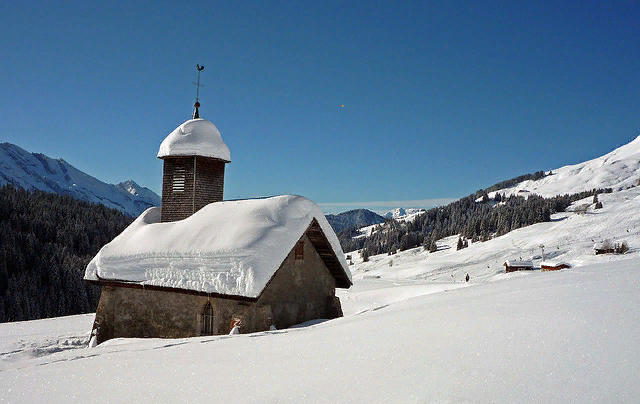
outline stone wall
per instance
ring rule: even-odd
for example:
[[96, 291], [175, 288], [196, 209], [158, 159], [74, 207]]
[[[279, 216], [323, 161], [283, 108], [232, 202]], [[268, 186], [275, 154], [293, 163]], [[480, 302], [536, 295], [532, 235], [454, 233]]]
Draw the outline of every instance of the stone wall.
[[201, 315], [207, 302], [212, 305], [214, 318], [213, 325], [214, 335], [228, 334], [234, 317], [242, 320], [241, 333], [265, 331], [273, 324], [279, 329], [287, 328], [293, 325], [316, 319], [329, 319], [343, 316], [339, 300], [335, 295], [335, 280], [306, 234], [302, 237], [303, 247], [302, 259], [296, 259], [295, 246], [290, 252], [256, 301], [214, 297], [188, 292], [146, 289], [130, 285], [104, 285], [96, 314], [97, 339], [99, 343], [109, 339], [121, 337], [156, 338], [181, 338], [201, 335]]
[[200, 336], [202, 327], [200, 322], [202, 312], [207, 302], [212, 304], [214, 316], [213, 327], [214, 335], [229, 334], [232, 320], [237, 318], [242, 320], [241, 332], [244, 333], [268, 330], [273, 323], [270, 307], [251, 302], [164, 291], [112, 286], [103, 286], [100, 300], [96, 313], [96, 322], [98, 343], [114, 338], [123, 337], [154, 338], [178, 338]]
[[259, 304], [271, 306], [274, 323], [278, 329], [286, 328], [296, 324], [315, 319], [328, 319], [343, 316], [339, 301], [335, 296], [335, 279], [328, 269], [305, 233], [302, 239], [304, 243], [304, 250], [303, 259], [295, 260], [295, 248], [291, 250], [287, 257], [258, 299]]

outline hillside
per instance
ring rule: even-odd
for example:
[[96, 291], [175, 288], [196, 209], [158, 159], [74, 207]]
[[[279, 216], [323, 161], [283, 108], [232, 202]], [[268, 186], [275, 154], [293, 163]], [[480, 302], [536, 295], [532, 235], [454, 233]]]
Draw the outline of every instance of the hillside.
[[8, 143], [0, 143], [0, 186], [9, 184], [29, 190], [39, 190], [56, 193], [60, 195], [68, 195], [79, 200], [102, 204], [110, 208], [117, 209], [135, 218], [149, 207], [161, 205], [161, 198], [148, 188], [142, 187], [130, 180], [115, 185], [105, 183], [79, 170], [62, 159], [54, 159], [38, 153], [30, 153], [15, 145]]
[[541, 179], [535, 181], [531, 180], [524, 181], [514, 186], [489, 193], [492, 199], [497, 192], [503, 194], [507, 197], [511, 195], [533, 193], [546, 197], [551, 197], [556, 195], [576, 193], [597, 188], [611, 188], [616, 191], [640, 184], [640, 135], [636, 139], [603, 156], [578, 164], [561, 167], [552, 171], [552, 175], [548, 175]]
[[[469, 273], [473, 282], [485, 282], [504, 275], [503, 261], [510, 259], [533, 259], [534, 265], [538, 265], [542, 260], [542, 250], [539, 245], [544, 245], [545, 259], [564, 261], [576, 266], [635, 258], [640, 260], [640, 186], [626, 190], [598, 196], [604, 207], [595, 211], [591, 197], [580, 200], [569, 206], [566, 212], [553, 214], [550, 221], [521, 228], [487, 241], [471, 243], [468, 248], [456, 250], [457, 235], [437, 240], [437, 252], [431, 253], [419, 247], [392, 255], [383, 254], [371, 256], [368, 262], [363, 262], [358, 253], [350, 253], [355, 264], [350, 268], [355, 279], [380, 279], [435, 282], [463, 282], [464, 274]], [[607, 239], [616, 242], [627, 241], [631, 251], [623, 255], [594, 256], [593, 245]], [[590, 205], [586, 213], [578, 214], [573, 211], [580, 205]]]
[[100, 289], [83, 281], [84, 270], [90, 260], [104, 244], [110, 241], [128, 225], [132, 219], [120, 211], [108, 208], [103, 205], [79, 201], [71, 197], [42, 191], [31, 191], [7, 185], [0, 188], [0, 322], [33, 319], [83, 313], [95, 310], [99, 299]]
[[325, 215], [329, 223], [336, 233], [337, 233], [347, 228], [358, 228], [374, 224], [384, 223], [385, 218], [367, 209], [357, 209], [341, 213], [336, 215], [332, 214]]
[[[505, 181], [458, 200], [448, 205], [428, 210], [423, 214], [414, 214], [411, 219], [387, 223], [383, 227], [375, 226], [364, 227], [359, 230], [347, 229], [338, 235], [344, 251], [351, 251], [365, 249], [368, 255], [404, 250], [422, 245], [431, 250], [436, 248], [435, 243], [442, 238], [457, 235], [472, 241], [486, 241], [518, 229], [538, 223], [551, 221], [551, 214], [564, 212], [568, 205], [578, 200], [599, 194], [625, 190], [640, 184], [640, 136], [631, 142], [603, 156], [584, 163], [560, 168], [549, 173], [539, 172]], [[511, 187], [499, 189], [506, 184]]]

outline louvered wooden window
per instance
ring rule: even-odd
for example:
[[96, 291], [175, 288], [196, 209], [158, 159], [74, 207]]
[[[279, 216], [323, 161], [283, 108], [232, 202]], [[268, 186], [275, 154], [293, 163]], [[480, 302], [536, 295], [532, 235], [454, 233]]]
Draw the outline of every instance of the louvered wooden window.
[[298, 260], [302, 260], [304, 257], [304, 241], [300, 241], [296, 244], [295, 249], [295, 259]]
[[184, 168], [180, 167], [176, 167], [173, 174], [172, 191], [175, 192], [184, 192], [185, 188], [186, 175], [186, 171]]
[[207, 302], [202, 312], [201, 317], [201, 335], [214, 335], [214, 319], [213, 310], [210, 302]]

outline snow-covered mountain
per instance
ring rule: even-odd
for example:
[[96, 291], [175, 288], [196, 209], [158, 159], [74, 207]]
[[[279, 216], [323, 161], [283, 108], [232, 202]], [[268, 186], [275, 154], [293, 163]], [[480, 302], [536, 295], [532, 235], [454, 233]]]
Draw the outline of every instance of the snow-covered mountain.
[[388, 219], [402, 219], [409, 215], [412, 215], [426, 211], [425, 209], [419, 208], [396, 208], [392, 210], [382, 214], [382, 216]]
[[347, 228], [351, 228], [355, 227], [359, 228], [374, 224], [384, 223], [385, 218], [367, 209], [356, 209], [335, 215], [331, 214], [325, 215], [329, 223], [335, 232], [337, 233]]
[[607, 154], [589, 161], [552, 170], [552, 174], [536, 181], [530, 180], [524, 181], [513, 187], [489, 193], [489, 197], [493, 198], [496, 192], [503, 193], [507, 196], [516, 194], [521, 195], [529, 193], [534, 193], [546, 197], [550, 197], [561, 194], [569, 194], [591, 190], [595, 188], [611, 188], [615, 191], [639, 185], [640, 177], [640, 135], [636, 139], [627, 144], [622, 146]]
[[407, 221], [411, 222], [419, 215], [425, 212], [426, 210], [422, 208], [396, 208], [381, 215], [387, 219], [393, 219], [401, 222], [403, 221]]
[[37, 153], [31, 153], [15, 145], [8, 143], [0, 143], [0, 186], [10, 184], [30, 190], [40, 190], [70, 196], [77, 199], [102, 204], [108, 207], [117, 209], [129, 215], [136, 217], [150, 206], [161, 206], [161, 198], [151, 190], [141, 186], [130, 180], [115, 185], [105, 183], [77, 169], [62, 159], [53, 159], [43, 154]]

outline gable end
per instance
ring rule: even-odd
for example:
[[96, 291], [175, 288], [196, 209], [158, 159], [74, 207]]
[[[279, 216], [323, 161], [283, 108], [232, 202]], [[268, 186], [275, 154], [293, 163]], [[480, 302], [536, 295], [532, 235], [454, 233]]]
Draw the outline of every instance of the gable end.
[[314, 218], [306, 232], [307, 235], [320, 256], [329, 270], [336, 280], [336, 287], [343, 288], [348, 288], [353, 284], [344, 271], [334, 251], [316, 219]]

